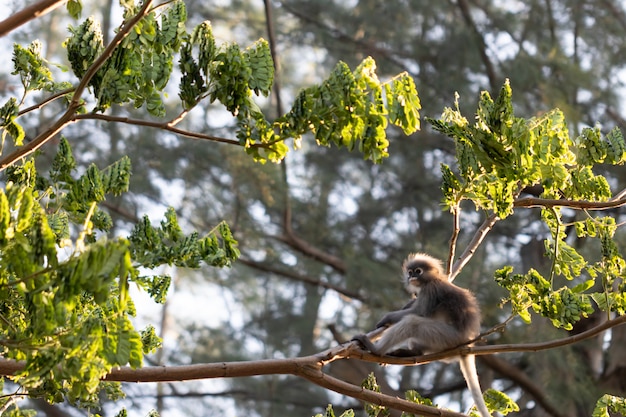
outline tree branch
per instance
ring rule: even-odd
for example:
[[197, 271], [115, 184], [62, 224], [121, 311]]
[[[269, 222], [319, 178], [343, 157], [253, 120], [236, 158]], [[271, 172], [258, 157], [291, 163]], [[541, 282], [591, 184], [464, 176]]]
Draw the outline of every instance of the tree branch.
[[[203, 379], [245, 377], [260, 375], [279, 374], [289, 374], [304, 378], [322, 387], [360, 400], [426, 416], [455, 417], [464, 416], [462, 414], [417, 404], [405, 400], [374, 392], [332, 377], [322, 372], [322, 367], [337, 360], [346, 359], [357, 359], [370, 362], [405, 365], [416, 365], [466, 354], [485, 355], [494, 353], [511, 352], [536, 351], [565, 346], [591, 338], [609, 329], [626, 323], [626, 314], [605, 322], [584, 332], [564, 338], [546, 342], [529, 343], [516, 345], [464, 346], [443, 352], [410, 358], [382, 357], [361, 350], [356, 342], [350, 342], [310, 356], [288, 359], [272, 359], [243, 362], [229, 362], [175, 366], [158, 366], [135, 369], [125, 367], [113, 369], [104, 379], [108, 381], [133, 382], [167, 382]], [[0, 359], [0, 375], [14, 375], [24, 368], [24, 362], [4, 359]], [[375, 335], [384, 329], [377, 329], [369, 334]]]
[[81, 105], [81, 97], [88, 84], [91, 79], [102, 66], [129, 33], [134, 26], [144, 17], [154, 0], [146, 0], [139, 12], [128, 21], [124, 23], [115, 37], [103, 52], [92, 64], [87, 70], [75, 90], [67, 109], [63, 115], [47, 129], [30, 142], [0, 160], [0, 172], [20, 159], [34, 152], [42, 146], [58, 133], [66, 126], [72, 123], [76, 120], [76, 111]]
[[577, 210], [605, 210], [620, 207], [626, 205], [626, 198], [623, 197], [622, 193], [618, 193], [619, 198], [603, 202], [585, 201], [586, 200], [575, 201], [560, 199], [547, 199], [528, 197], [515, 200], [513, 206], [520, 208], [522, 207], [527, 208], [538, 207], [542, 208], [565, 207]]
[[484, 65], [485, 69], [492, 91], [498, 91], [498, 83], [494, 66], [487, 54], [487, 46], [471, 15], [471, 11], [469, 9], [469, 5], [466, 0], [458, 0], [457, 4], [466, 23], [473, 35], [477, 43], [479, 54]]
[[451, 283], [457, 275], [470, 260], [478, 247], [495, 224], [499, 219], [496, 214], [492, 214], [486, 218], [483, 223], [477, 231], [465, 250], [460, 257], [454, 264], [449, 275], [448, 279]]
[[303, 275], [277, 268], [274, 268], [266, 264], [239, 257], [238, 262], [256, 269], [285, 277], [294, 281], [302, 282], [313, 285], [332, 290], [346, 297], [364, 302], [363, 296], [357, 292], [351, 291], [347, 289]]
[[[234, 145], [242, 146], [238, 140], [225, 138], [186, 130], [175, 127], [171, 122], [157, 122], [139, 119], [134, 119], [126, 117], [106, 115], [97, 113], [91, 113], [87, 114], [77, 115], [74, 118], [75, 121], [84, 120], [101, 120], [109, 122], [115, 122], [147, 127], [150, 127], [174, 133], [183, 136], [195, 139], [200, 139], [207, 140]], [[263, 146], [261, 145], [251, 145], [254, 146]]]
[[67, 0], [42, 0], [25, 8], [18, 12], [11, 15], [3, 21], [0, 21], [0, 37], [7, 35], [8, 33], [31, 20], [38, 18], [50, 12], [63, 4]]

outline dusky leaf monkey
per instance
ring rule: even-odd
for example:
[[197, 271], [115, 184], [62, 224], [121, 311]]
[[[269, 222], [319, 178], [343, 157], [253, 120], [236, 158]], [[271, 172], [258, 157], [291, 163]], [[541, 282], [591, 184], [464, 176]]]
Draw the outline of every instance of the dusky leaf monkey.
[[[373, 342], [364, 334], [356, 336], [352, 339], [357, 341], [365, 348], [376, 355], [409, 356], [438, 352], [468, 343], [480, 334], [480, 312], [476, 299], [472, 293], [449, 282], [443, 270], [441, 261], [426, 254], [416, 253], [408, 256], [402, 267], [406, 283], [406, 290], [415, 297], [401, 310], [388, 312], [377, 324], [377, 328], [386, 327], [378, 339]], [[453, 360], [459, 360], [461, 370], [481, 417], [492, 417], [484, 402], [477, 375], [474, 355], [464, 355]]]

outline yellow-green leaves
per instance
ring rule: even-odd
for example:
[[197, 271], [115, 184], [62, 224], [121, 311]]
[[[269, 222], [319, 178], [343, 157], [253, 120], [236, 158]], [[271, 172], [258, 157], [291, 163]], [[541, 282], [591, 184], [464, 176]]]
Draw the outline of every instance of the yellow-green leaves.
[[[0, 298], [2, 302], [0, 337], [3, 341], [3, 357], [25, 361], [25, 368], [15, 379], [30, 395], [44, 397], [51, 401], [67, 400], [85, 405], [95, 403], [101, 390], [109, 387], [100, 380], [114, 367], [129, 365], [133, 367], [141, 366], [143, 355], [159, 346], [160, 340], [151, 327], [140, 333], [132, 325], [130, 318], [136, 312], [128, 291], [133, 282], [159, 302], [164, 302], [171, 280], [168, 276], [139, 276], [138, 266], [158, 267], [164, 264], [198, 267], [202, 262], [215, 266], [228, 266], [239, 254], [236, 242], [226, 224], [221, 223], [203, 239], [196, 233], [184, 234], [172, 209], [168, 212], [160, 228], [153, 228], [147, 219], [134, 230], [131, 241], [122, 237], [108, 239], [106, 232], [110, 226], [110, 218], [96, 206], [109, 195], [127, 191], [130, 173], [130, 161], [126, 156], [103, 170], [92, 164], [81, 176], [75, 177], [75, 161], [68, 142], [62, 137], [49, 177], [39, 176], [31, 159], [7, 170], [5, 190], [0, 190]], [[93, 229], [98, 227], [102, 230], [97, 239]]]
[[[492, 388], [488, 388], [483, 395], [488, 409], [491, 411], [495, 411], [503, 415], [507, 415], [512, 412], [519, 412], [519, 407], [515, 401], [508, 396], [502, 392]], [[478, 415], [473, 409], [470, 415], [473, 417]]]
[[531, 319], [529, 311], [530, 307], [537, 313], [551, 320], [554, 326], [563, 328], [570, 331], [572, 326], [583, 317], [586, 317], [594, 311], [590, 296], [582, 292], [582, 288], [589, 288], [589, 284], [576, 288], [576, 292], [565, 286], [557, 290], [552, 289], [552, 283], [544, 278], [539, 272], [533, 269], [529, 270], [527, 274], [514, 274], [509, 266], [496, 272], [495, 278], [497, 283], [508, 290], [510, 294], [509, 300], [511, 304], [513, 312], [529, 324]]
[[236, 243], [226, 223], [221, 223], [215, 231], [202, 238], [196, 233], [185, 235], [178, 224], [174, 210], [170, 208], [166, 213], [165, 218], [158, 228], [153, 226], [148, 218], [144, 217], [135, 227], [130, 236], [132, 254], [134, 260], [144, 267], [152, 268], [164, 264], [195, 268], [199, 267], [201, 262], [220, 267], [229, 266], [239, 255]]
[[592, 417], [609, 417], [618, 413], [622, 415], [626, 415], [626, 399], [619, 397], [607, 394], [605, 394], [598, 400], [593, 411]]
[[402, 74], [386, 84], [379, 81], [375, 73], [375, 62], [370, 58], [366, 58], [353, 72], [343, 61], [337, 65], [329, 77], [319, 86], [310, 87], [301, 91], [297, 97], [290, 111], [276, 121], [275, 128], [281, 137], [292, 137], [297, 140], [310, 131], [319, 145], [344, 147], [350, 150], [358, 149], [366, 159], [379, 163], [387, 156], [389, 143], [385, 131], [389, 121], [401, 127], [407, 135], [419, 130], [419, 115], [420, 103], [412, 79], [406, 74]]
[[88, 69], [102, 52], [104, 48], [103, 40], [103, 36], [100, 25], [93, 17], [90, 17], [77, 27], [70, 26], [69, 29], [71, 36], [66, 40], [65, 45], [72, 70], [79, 78], [83, 77]]
[[25, 136], [25, 133], [21, 125], [16, 122], [19, 109], [15, 98], [10, 98], [0, 109], [0, 126], [2, 138], [1, 139], [2, 145], [4, 145], [7, 133], [12, 138], [15, 145], [20, 147], [23, 143], [23, 140]]
[[389, 118], [391, 123], [402, 128], [405, 134], [409, 135], [420, 129], [420, 119], [419, 112], [421, 106], [415, 85], [412, 78], [404, 73], [385, 84], [385, 91], [388, 104]]

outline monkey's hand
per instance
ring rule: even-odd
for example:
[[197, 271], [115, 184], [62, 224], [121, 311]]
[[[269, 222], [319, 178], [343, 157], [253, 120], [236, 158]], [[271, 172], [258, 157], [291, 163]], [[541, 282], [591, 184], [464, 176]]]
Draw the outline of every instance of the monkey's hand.
[[365, 334], [360, 334], [353, 337], [352, 341], [358, 342], [358, 343], [361, 347], [362, 348], [376, 354], [376, 349], [374, 345]]
[[350, 340], [353, 341], [358, 342], [358, 343], [362, 348], [367, 349], [367, 345], [369, 341], [366, 335], [364, 334], [358, 334], [360, 335], [356, 335]]
[[390, 314], [386, 314], [376, 325], [376, 328], [387, 327], [394, 324], [398, 321], [395, 317]]

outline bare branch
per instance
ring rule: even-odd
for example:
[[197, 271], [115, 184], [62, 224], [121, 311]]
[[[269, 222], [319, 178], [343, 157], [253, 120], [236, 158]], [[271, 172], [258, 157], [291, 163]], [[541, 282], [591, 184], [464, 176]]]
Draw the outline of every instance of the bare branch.
[[19, 111], [18, 116], [21, 116], [31, 111], [37, 110], [43, 107], [49, 103], [70, 93], [74, 92], [74, 88], [70, 88], [58, 92], [54, 94], [40, 102], [34, 105]]
[[471, 258], [486, 236], [499, 219], [496, 214], [492, 214], [486, 218], [483, 223], [477, 231], [458, 261], [455, 261], [448, 278], [451, 283], [465, 265], [469, 262]]
[[116, 122], [139, 126], [150, 127], [167, 131], [183, 136], [196, 139], [200, 139], [242, 146], [238, 140], [219, 137], [202, 133], [195, 132], [177, 128], [169, 122], [160, 122], [138, 119], [134, 119], [126, 117], [106, 115], [95, 113], [90, 113], [88, 114], [76, 115], [73, 121], [86, 120], [101, 120], [109, 122]]
[[[304, 378], [322, 387], [354, 398], [400, 410], [427, 416], [460, 417], [462, 414], [417, 404], [408, 401], [377, 393], [329, 376], [322, 371], [323, 366], [339, 359], [358, 359], [371, 362], [406, 365], [416, 365], [466, 354], [483, 355], [506, 352], [539, 351], [568, 345], [582, 341], [598, 335], [608, 329], [626, 323], [626, 314], [605, 322], [584, 332], [568, 337], [551, 341], [513, 345], [497, 345], [472, 347], [464, 346], [439, 353], [419, 356], [411, 358], [381, 357], [359, 349], [356, 341], [340, 345], [314, 355], [290, 359], [273, 359], [243, 362], [229, 362], [175, 366], [158, 366], [135, 369], [125, 367], [113, 369], [104, 379], [110, 381], [139, 382], [167, 382], [203, 379], [245, 377], [260, 375], [279, 374], [289, 374]], [[0, 375], [13, 375], [24, 368], [24, 362], [4, 359], [0, 359]], [[374, 335], [384, 329], [377, 329], [369, 334]]]
[[7, 35], [8, 33], [31, 20], [38, 18], [50, 12], [63, 4], [67, 0], [42, 0], [25, 8], [18, 12], [11, 15], [4, 20], [0, 22], [0, 37]]
[[453, 230], [452, 235], [450, 239], [449, 246], [449, 252], [447, 266], [447, 273], [449, 277], [451, 275], [456, 250], [456, 246], [458, 238], [460, 231], [460, 218], [461, 208], [459, 204], [458, 204], [451, 209], [453, 216]]
[[479, 54], [484, 65], [485, 69], [492, 91], [497, 91], [498, 87], [498, 83], [495, 68], [491, 60], [487, 54], [487, 46], [480, 31], [472, 17], [469, 5], [466, 0], [458, 0], [457, 4], [465, 21], [472, 33], [477, 43]]
[[301, 238], [295, 235], [289, 223], [285, 222], [286, 235], [274, 237], [278, 240], [288, 245], [298, 251], [331, 267], [344, 275], [347, 271], [347, 266], [343, 260], [333, 255], [323, 251]]
[[600, 202], [588, 201], [582, 200], [576, 201], [561, 199], [547, 199], [528, 197], [515, 200], [513, 205], [516, 207], [530, 208], [535, 207], [545, 208], [560, 207], [565, 207], [577, 210], [605, 210], [620, 207], [626, 205], [626, 198], [623, 197], [623, 191], [617, 195], [621, 198]]
[[346, 297], [364, 302], [363, 296], [357, 292], [351, 291], [345, 288], [340, 287], [330, 283], [321, 281], [308, 276], [303, 275], [277, 268], [274, 268], [266, 264], [239, 257], [238, 262], [242, 263], [252, 268], [282, 276], [291, 280], [306, 283], [328, 289], [332, 290]]

